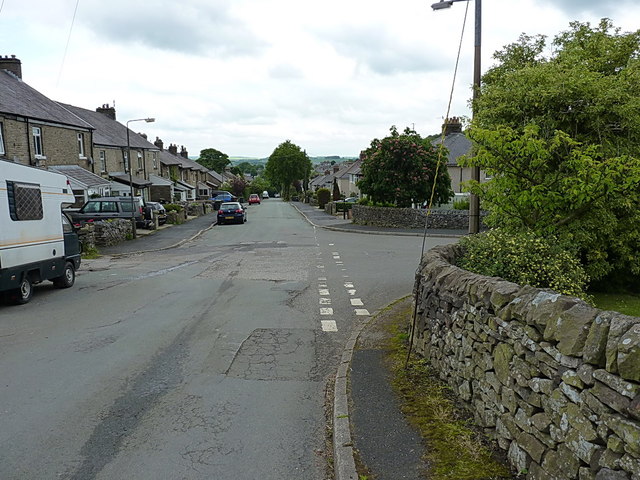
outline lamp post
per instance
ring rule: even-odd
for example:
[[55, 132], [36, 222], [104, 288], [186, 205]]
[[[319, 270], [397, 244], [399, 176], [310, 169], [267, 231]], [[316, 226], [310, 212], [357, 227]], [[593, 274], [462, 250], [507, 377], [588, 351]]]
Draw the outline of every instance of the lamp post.
[[[476, 99], [480, 92], [481, 76], [481, 22], [482, 0], [475, 0], [475, 30], [474, 53], [473, 97], [472, 106], [472, 116], [476, 111]], [[469, 233], [474, 234], [479, 232], [479, 197], [475, 194], [470, 194], [469, 219]], [[442, 0], [431, 5], [433, 10], [437, 10], [451, 7], [454, 2], [463, 1], [470, 1], [468, 0]], [[471, 173], [471, 179], [478, 182], [480, 181], [480, 167], [474, 166]]]
[[134, 194], [132, 174], [132, 164], [130, 152], [130, 138], [129, 123], [133, 122], [144, 121], [148, 123], [154, 122], [156, 118], [142, 118], [140, 119], [133, 119], [126, 122], [127, 153], [127, 160], [129, 173], [129, 177], [131, 204], [131, 215], [132, 233], [132, 237], [135, 239], [137, 235], [136, 230], [135, 212], [134, 205]]

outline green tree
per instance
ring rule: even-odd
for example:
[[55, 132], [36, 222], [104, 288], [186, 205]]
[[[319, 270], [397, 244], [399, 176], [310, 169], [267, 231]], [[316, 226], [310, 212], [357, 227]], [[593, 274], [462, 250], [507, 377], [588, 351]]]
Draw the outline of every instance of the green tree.
[[195, 161], [209, 169], [213, 170], [220, 173], [224, 172], [226, 167], [231, 163], [227, 154], [221, 152], [212, 148], [208, 148], [200, 151], [200, 158]]
[[253, 179], [249, 185], [249, 193], [262, 194], [261, 192], [273, 190], [268, 180], [263, 176], [258, 176]]
[[270, 156], [267, 162], [265, 170], [265, 175], [274, 186], [280, 186], [282, 197], [286, 200], [290, 200], [291, 187], [296, 179], [306, 181], [312, 168], [310, 160], [306, 153], [301, 150], [300, 147], [287, 140], [278, 146]]
[[254, 177], [258, 176], [263, 169], [261, 165], [254, 164], [245, 161], [238, 164], [237, 167], [243, 174], [249, 174]]
[[579, 255], [590, 277], [596, 280], [618, 269], [640, 273], [640, 208], [640, 163], [638, 153], [640, 142], [640, 31], [622, 34], [605, 18], [596, 28], [574, 21], [570, 29], [555, 37], [553, 53], [547, 58], [542, 55], [546, 50], [546, 37], [522, 35], [517, 43], [509, 45], [494, 55], [499, 64], [484, 75], [481, 95], [476, 102], [476, 115], [469, 134], [476, 146], [475, 156], [464, 160], [463, 165], [477, 165], [493, 178], [485, 184], [470, 183], [470, 188], [481, 196], [483, 206], [489, 210], [488, 224], [514, 232], [527, 229], [542, 235], [553, 235]]
[[446, 155], [440, 155], [428, 140], [424, 139], [414, 131], [408, 128], [400, 135], [393, 125], [390, 130], [391, 135], [380, 140], [374, 138], [369, 148], [361, 153], [363, 177], [358, 184], [361, 191], [370, 196], [372, 201], [393, 203], [400, 207], [409, 207], [413, 203], [420, 204], [430, 198], [435, 178], [434, 204], [446, 203], [453, 195], [450, 178], [446, 166]]
[[231, 192], [234, 196], [239, 197], [244, 197], [244, 193], [247, 186], [246, 182], [245, 182], [244, 178], [240, 177], [236, 177], [231, 180], [230, 184], [231, 188]]
[[339, 187], [336, 178], [334, 178], [333, 185], [333, 190], [332, 197], [333, 201], [336, 201], [341, 199], [341, 195]]

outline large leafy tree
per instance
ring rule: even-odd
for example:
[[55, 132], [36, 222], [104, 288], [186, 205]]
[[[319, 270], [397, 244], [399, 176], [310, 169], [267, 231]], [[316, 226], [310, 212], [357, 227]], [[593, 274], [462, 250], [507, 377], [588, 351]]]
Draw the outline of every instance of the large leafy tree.
[[307, 154], [289, 140], [287, 140], [276, 147], [270, 156], [265, 167], [265, 176], [271, 181], [272, 185], [280, 187], [282, 196], [287, 201], [290, 197], [292, 184], [297, 180], [307, 182], [312, 168], [311, 162]]
[[469, 134], [476, 145], [475, 156], [466, 160], [465, 165], [477, 165], [494, 178], [485, 184], [472, 183], [470, 188], [481, 196], [484, 206], [490, 210], [489, 223], [513, 231], [528, 229], [543, 235], [554, 235], [579, 254], [590, 276], [595, 280], [617, 270], [640, 273], [640, 208], [640, 159], [640, 31], [622, 34], [605, 18], [597, 27], [577, 22], [571, 23], [569, 30], [554, 37], [552, 54], [545, 57], [547, 38], [540, 36], [524, 36], [493, 56], [499, 63], [484, 75], [481, 95], [476, 101], [476, 115]]
[[400, 207], [409, 207], [413, 203], [417, 204], [429, 200], [435, 179], [434, 204], [447, 203], [453, 195], [450, 178], [446, 166], [446, 153], [440, 152], [429, 141], [407, 127], [401, 135], [393, 125], [390, 130], [391, 134], [383, 139], [374, 139], [369, 148], [363, 151], [360, 156], [362, 163], [361, 169], [363, 177], [358, 184], [360, 190], [370, 196], [373, 202], [392, 203]]
[[199, 159], [195, 160], [199, 163], [207, 168], [215, 171], [221, 173], [225, 171], [226, 166], [228, 166], [231, 162], [229, 159], [228, 155], [213, 148], [206, 148], [208, 149], [201, 150]]

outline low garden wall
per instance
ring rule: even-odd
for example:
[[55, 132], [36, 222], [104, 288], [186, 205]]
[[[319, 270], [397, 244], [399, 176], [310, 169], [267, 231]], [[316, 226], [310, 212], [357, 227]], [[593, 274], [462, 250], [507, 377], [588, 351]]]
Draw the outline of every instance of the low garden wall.
[[[376, 207], [354, 204], [352, 209], [353, 223], [365, 225], [371, 225], [383, 227], [398, 228], [424, 228], [425, 222], [426, 210], [421, 209], [403, 208]], [[429, 216], [428, 223], [428, 228], [445, 229], [468, 229], [469, 221], [469, 212], [466, 210], [440, 210], [434, 209]], [[480, 217], [484, 216], [483, 212]]]
[[640, 480], [640, 318], [595, 309], [578, 299], [467, 272], [452, 265], [460, 251], [456, 244], [431, 249], [424, 257], [416, 278], [417, 308], [415, 347], [432, 365], [460, 399], [464, 400], [473, 413], [476, 423], [507, 452], [511, 464], [525, 479], [588, 480]]
[[130, 220], [116, 219], [111, 220], [88, 223], [78, 230], [79, 239], [83, 246], [84, 250], [90, 250], [94, 249], [98, 246], [112, 246], [123, 242], [128, 239], [132, 238], [132, 225]]

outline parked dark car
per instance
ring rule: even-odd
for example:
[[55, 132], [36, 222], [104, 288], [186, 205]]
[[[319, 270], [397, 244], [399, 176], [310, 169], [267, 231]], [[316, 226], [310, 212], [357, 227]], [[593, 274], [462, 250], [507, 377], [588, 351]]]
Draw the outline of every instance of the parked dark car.
[[152, 221], [152, 215], [158, 218], [158, 223], [161, 225], [165, 224], [167, 220], [167, 215], [166, 211], [164, 207], [161, 203], [155, 202], [147, 202], [145, 209], [145, 218], [150, 221]]
[[145, 203], [143, 197], [133, 197], [133, 202], [131, 197], [99, 197], [88, 200], [78, 211], [67, 210], [67, 213], [71, 218], [75, 226], [81, 226], [87, 223], [117, 218], [127, 219], [131, 219], [133, 205], [133, 215], [136, 220], [136, 227], [145, 227], [149, 221], [145, 219], [144, 212]]
[[247, 216], [246, 211], [239, 202], [226, 202], [221, 204], [219, 211], [218, 209], [217, 220], [218, 224], [231, 223], [243, 223], [247, 221]]

